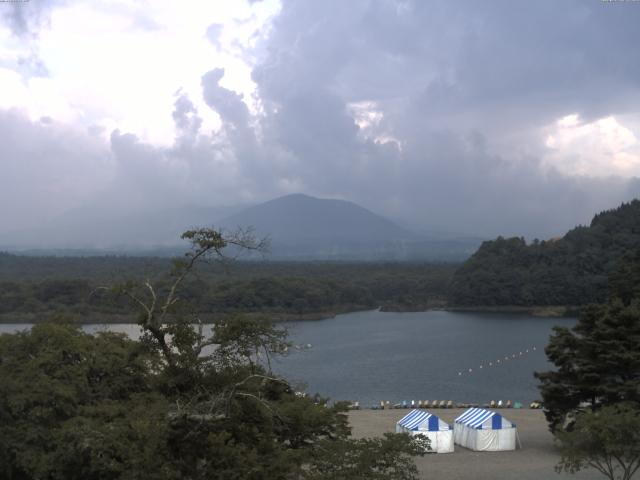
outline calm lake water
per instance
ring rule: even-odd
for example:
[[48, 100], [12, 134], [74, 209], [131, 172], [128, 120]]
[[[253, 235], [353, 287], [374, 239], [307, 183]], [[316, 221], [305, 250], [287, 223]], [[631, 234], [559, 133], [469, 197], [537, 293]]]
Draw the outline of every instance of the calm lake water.
[[[398, 313], [368, 311], [341, 315], [328, 320], [289, 322], [285, 324], [292, 342], [301, 348], [292, 348], [288, 355], [275, 359], [273, 369], [310, 393], [318, 392], [335, 400], [358, 400], [365, 407], [386, 399], [394, 403], [403, 400], [447, 400], [482, 403], [502, 399], [528, 403], [539, 397], [533, 372], [551, 369], [543, 352], [554, 325], [572, 326], [576, 319], [541, 318], [517, 314], [434, 312]], [[136, 325], [86, 325], [84, 330], [91, 332], [107, 329], [126, 333], [136, 339], [140, 331]], [[29, 327], [25, 325], [0, 324], [0, 332], [10, 332]]]
[[300, 345], [312, 344], [309, 350], [296, 350], [275, 364], [273, 368], [293, 381], [306, 382], [308, 393], [318, 392], [333, 399], [357, 400], [367, 406], [383, 400], [394, 402], [405, 400], [452, 400], [456, 402], [482, 403], [502, 399], [529, 403], [539, 397], [533, 372], [547, 370], [552, 367], [547, 361], [544, 352], [554, 325], [573, 326], [575, 319], [542, 318], [515, 314], [461, 313], [434, 311], [414, 313], [397, 313], [369, 311], [348, 314], [317, 322], [292, 322], [287, 325], [292, 341]]

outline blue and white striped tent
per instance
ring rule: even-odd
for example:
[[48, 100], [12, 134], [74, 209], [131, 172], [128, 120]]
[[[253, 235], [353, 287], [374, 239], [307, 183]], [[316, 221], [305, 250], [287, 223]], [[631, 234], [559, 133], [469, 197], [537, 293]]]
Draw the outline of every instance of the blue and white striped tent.
[[412, 410], [396, 423], [396, 433], [408, 433], [412, 435], [423, 435], [430, 439], [430, 451], [441, 453], [453, 452], [454, 447], [452, 431], [452, 427], [435, 415], [427, 411], [421, 410]]
[[455, 443], [470, 449], [478, 451], [492, 451], [515, 450], [517, 433], [516, 425], [506, 419], [497, 412], [478, 408], [470, 408], [457, 417], [454, 422], [454, 439]]

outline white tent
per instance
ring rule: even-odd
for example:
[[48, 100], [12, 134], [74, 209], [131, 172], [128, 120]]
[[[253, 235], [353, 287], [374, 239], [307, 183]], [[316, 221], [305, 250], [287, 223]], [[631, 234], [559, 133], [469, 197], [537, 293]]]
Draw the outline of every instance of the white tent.
[[495, 411], [491, 411], [479, 408], [471, 408], [455, 419], [454, 428], [454, 439], [455, 443], [464, 447], [477, 451], [494, 451], [515, 450], [517, 434], [516, 425], [507, 420]]
[[452, 432], [452, 428], [438, 417], [424, 410], [413, 410], [396, 423], [396, 433], [408, 433], [412, 435], [424, 435], [430, 440], [430, 451], [438, 453], [448, 453], [454, 451], [454, 445]]

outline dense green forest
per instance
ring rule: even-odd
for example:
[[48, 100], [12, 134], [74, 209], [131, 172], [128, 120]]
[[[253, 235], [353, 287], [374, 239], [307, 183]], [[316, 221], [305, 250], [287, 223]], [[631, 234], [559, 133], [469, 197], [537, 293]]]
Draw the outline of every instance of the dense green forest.
[[580, 226], [568, 232], [563, 238], [546, 241], [535, 240], [528, 245], [523, 238], [499, 238], [493, 241], [484, 242], [476, 253], [459, 268], [455, 274], [450, 289], [449, 301], [453, 304], [474, 306], [478, 305], [493, 306], [509, 305], [520, 306], [538, 306], [561, 305], [577, 306], [605, 301], [608, 295], [608, 277], [623, 266], [625, 256], [640, 250], [640, 200], [634, 200], [615, 209], [596, 214], [589, 226]]
[[[190, 308], [202, 316], [240, 312], [268, 314], [272, 319], [316, 318], [341, 312], [380, 307], [387, 309], [415, 310], [444, 305], [448, 294], [447, 289], [457, 265], [450, 264], [395, 263], [297, 262], [238, 261], [227, 269], [218, 264], [202, 264], [183, 287], [182, 295], [189, 303]], [[170, 267], [170, 258], [112, 257], [30, 257], [0, 254], [0, 320], [6, 322], [36, 322], [59, 313], [83, 322], [116, 321], [132, 321], [126, 300], [98, 287], [120, 284], [130, 280], [141, 281], [147, 278], [163, 283], [163, 275]]]
[[[465, 264], [411, 263], [235, 261], [231, 268], [218, 264], [202, 264], [183, 287], [182, 294], [192, 310], [203, 318], [239, 312], [265, 315], [274, 320], [297, 318], [320, 318], [343, 312], [381, 307], [386, 310], [420, 310], [437, 307], [499, 307], [580, 306], [604, 301], [608, 294], [608, 279], [625, 266], [624, 257], [640, 250], [640, 201], [634, 200], [615, 209], [597, 214], [589, 226], [580, 226], [568, 232], [563, 238], [528, 243], [522, 238], [501, 238], [484, 243]], [[37, 322], [58, 315], [84, 322], [128, 322], [132, 319], [125, 299], [99, 287], [149, 279], [162, 285], [164, 272], [170, 269], [172, 259], [160, 257], [97, 256], [87, 257], [33, 257], [0, 253], [0, 322]]]

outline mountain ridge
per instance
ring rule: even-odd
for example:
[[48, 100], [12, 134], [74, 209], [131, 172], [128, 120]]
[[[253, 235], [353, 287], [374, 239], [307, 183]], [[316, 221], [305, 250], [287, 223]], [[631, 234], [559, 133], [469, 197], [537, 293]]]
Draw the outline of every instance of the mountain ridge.
[[460, 261], [468, 257], [481, 241], [475, 238], [428, 236], [414, 232], [366, 208], [347, 200], [318, 198], [299, 193], [274, 198], [260, 204], [241, 207], [179, 207], [149, 211], [106, 211], [89, 206], [69, 212], [40, 227], [0, 237], [0, 249], [32, 255], [92, 255], [110, 254], [171, 256], [180, 254], [188, 246], [179, 238], [182, 232], [195, 227], [211, 227], [219, 229], [253, 228], [256, 237], [270, 237], [272, 247], [268, 257], [275, 260], [331, 260], [344, 261], [415, 260]]
[[[368, 243], [381, 241], [398, 240], [417, 238], [415, 234], [397, 225], [393, 222], [357, 204], [346, 200], [317, 198], [305, 194], [297, 193], [279, 197], [260, 204], [249, 207], [220, 221], [219, 224], [226, 227], [243, 226], [252, 226], [258, 235], [265, 234], [279, 241], [286, 241], [294, 235], [298, 239], [335, 239], [341, 241], [353, 241], [357, 243]], [[370, 235], [380, 235], [379, 239], [371, 239]]]

